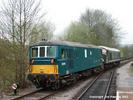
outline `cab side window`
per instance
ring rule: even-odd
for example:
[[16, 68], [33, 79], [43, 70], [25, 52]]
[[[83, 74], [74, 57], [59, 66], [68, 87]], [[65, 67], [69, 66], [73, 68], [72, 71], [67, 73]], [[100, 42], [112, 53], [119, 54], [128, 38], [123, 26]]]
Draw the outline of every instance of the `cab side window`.
[[67, 50], [65, 49], [61, 49], [61, 57], [62, 59], [66, 59], [67, 57]]

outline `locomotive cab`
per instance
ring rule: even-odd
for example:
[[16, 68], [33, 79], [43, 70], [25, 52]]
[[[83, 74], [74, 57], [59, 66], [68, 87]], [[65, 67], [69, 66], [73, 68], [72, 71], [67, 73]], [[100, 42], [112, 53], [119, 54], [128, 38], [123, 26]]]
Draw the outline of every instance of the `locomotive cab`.
[[58, 74], [58, 67], [56, 61], [57, 55], [56, 51], [57, 53], [57, 47], [55, 46], [34, 46], [30, 48], [30, 70], [31, 74]]
[[58, 54], [57, 46], [42, 46], [38, 45], [40, 46], [31, 46], [29, 49], [29, 55], [30, 61], [28, 78], [30, 80], [34, 83], [36, 87], [47, 87], [50, 81], [55, 81], [58, 77], [58, 66], [57, 62]]
[[32, 83], [34, 83], [36, 87], [44, 87], [51, 86], [51, 83], [55, 85], [56, 82], [59, 81], [59, 77], [65, 75], [70, 74], [72, 70], [72, 61], [73, 61], [71, 56], [73, 55], [72, 52], [74, 50], [71, 50], [66, 47], [58, 45], [34, 45], [29, 48], [29, 55], [30, 61], [29, 70], [28, 79], [32, 81]]

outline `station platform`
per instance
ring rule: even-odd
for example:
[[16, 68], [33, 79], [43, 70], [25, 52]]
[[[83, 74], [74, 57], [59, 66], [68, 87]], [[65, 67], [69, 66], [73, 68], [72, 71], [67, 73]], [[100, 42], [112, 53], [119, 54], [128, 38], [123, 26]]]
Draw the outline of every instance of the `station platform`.
[[117, 93], [116, 100], [133, 100], [133, 61], [131, 62], [130, 62], [127, 64], [117, 69], [117, 84], [116, 82], [117, 86]]

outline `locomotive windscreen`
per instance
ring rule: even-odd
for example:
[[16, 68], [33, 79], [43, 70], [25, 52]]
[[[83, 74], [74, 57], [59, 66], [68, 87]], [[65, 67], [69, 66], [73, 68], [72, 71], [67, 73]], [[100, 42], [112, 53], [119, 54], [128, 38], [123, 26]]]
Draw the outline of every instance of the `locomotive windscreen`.
[[46, 58], [56, 57], [56, 46], [34, 46], [36, 47], [32, 47], [32, 56], [33, 58], [42, 57], [48, 57]]
[[32, 57], [38, 57], [38, 48], [32, 48]]
[[56, 55], [56, 47], [54, 46], [50, 46], [48, 47], [47, 48], [47, 57], [55, 57]]

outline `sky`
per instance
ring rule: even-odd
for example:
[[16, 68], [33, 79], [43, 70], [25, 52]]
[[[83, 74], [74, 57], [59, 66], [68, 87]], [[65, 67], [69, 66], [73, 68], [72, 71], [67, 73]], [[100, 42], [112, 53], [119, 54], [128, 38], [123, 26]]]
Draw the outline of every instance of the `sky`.
[[[46, 13], [45, 17], [47, 21], [50, 21], [53, 25], [54, 23], [55, 28], [54, 35], [58, 35], [56, 36], [63, 34], [63, 32], [70, 24], [70, 23], [74, 21], [78, 21], [82, 13], [83, 14], [88, 9], [98, 9], [104, 11], [108, 14], [112, 16], [118, 23], [121, 29], [121, 33], [123, 34], [121, 40], [120, 44], [133, 44], [133, 4], [132, 6], [133, 2], [132, 0], [42, 0], [41, 5], [41, 9], [42, 13]], [[2, 0], [0, 0], [0, 5], [1, 5], [3, 0]], [[4, 1], [8, 1], [6, 0], [4, 0]]]
[[97, 9], [105, 11], [108, 14], [112, 15], [112, 19], [113, 18], [117, 20], [123, 34], [122, 37], [123, 37], [121, 40], [121, 44], [133, 44], [133, 8], [133, 1], [131, 0], [42, 0], [42, 10], [46, 12], [46, 19], [55, 25], [55, 28], [54, 35], [57, 35], [62, 34], [66, 27], [67, 28], [69, 26], [72, 21], [78, 21], [81, 15], [81, 14], [85, 13], [86, 9]]

